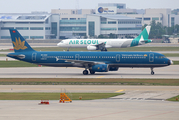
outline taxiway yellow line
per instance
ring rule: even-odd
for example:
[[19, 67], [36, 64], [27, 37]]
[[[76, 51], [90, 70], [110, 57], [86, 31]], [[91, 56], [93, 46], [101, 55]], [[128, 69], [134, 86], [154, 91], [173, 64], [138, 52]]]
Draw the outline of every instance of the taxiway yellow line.
[[96, 78], [102, 78], [106, 76], [100, 76]]
[[123, 88], [122, 90], [114, 91], [116, 92], [120, 92], [124, 91]]

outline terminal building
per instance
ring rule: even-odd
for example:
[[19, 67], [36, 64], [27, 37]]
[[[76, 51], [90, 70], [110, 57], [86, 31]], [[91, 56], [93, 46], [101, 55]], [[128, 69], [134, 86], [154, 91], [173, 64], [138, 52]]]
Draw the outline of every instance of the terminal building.
[[59, 27], [56, 26], [59, 26], [59, 15], [54, 15], [46, 13], [32, 13], [30, 14], [0, 14], [0, 39], [10, 39], [10, 36], [9, 29], [16, 29], [22, 34], [25, 39], [58, 39], [59, 33]]
[[170, 27], [176, 25], [174, 24], [179, 24], [179, 15], [171, 14], [171, 9], [147, 9], [143, 10], [131, 9], [126, 9], [126, 4], [116, 3], [99, 3], [95, 9], [51, 9], [51, 13], [43, 12], [21, 13], [22, 14], [14, 13], [0, 13], [0, 39], [10, 39], [9, 29], [14, 28], [18, 30], [24, 37], [26, 39], [61, 39], [77, 37], [82, 38], [96, 38], [100, 35], [108, 36], [112, 34], [116, 36], [116, 38], [124, 38], [127, 36], [136, 37], [142, 30], [142, 26], [146, 24], [150, 24], [152, 20], [159, 22], [164, 26]]

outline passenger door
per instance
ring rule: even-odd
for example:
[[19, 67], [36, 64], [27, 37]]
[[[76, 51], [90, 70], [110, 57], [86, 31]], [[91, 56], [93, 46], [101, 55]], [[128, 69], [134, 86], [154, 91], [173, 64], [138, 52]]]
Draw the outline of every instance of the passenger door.
[[79, 60], [79, 54], [76, 54], [75, 56], [75, 60]]
[[118, 53], [116, 56], [116, 62], [120, 62], [120, 55]]
[[36, 57], [37, 53], [32, 53], [32, 61], [36, 61]]
[[149, 55], [149, 62], [154, 62], [154, 55], [155, 54], [151, 53]]

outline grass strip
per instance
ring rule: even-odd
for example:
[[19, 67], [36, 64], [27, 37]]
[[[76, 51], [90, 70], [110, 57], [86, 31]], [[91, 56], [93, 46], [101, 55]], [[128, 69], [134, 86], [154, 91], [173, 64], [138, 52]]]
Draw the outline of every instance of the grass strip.
[[179, 95], [168, 99], [166, 100], [170, 101], [174, 101], [179, 102]]
[[6, 57], [6, 54], [0, 54], [0, 57]]
[[[0, 100], [59, 100], [60, 98], [60, 93], [2, 93], [1, 91], [0, 96]], [[79, 100], [79, 97], [82, 97], [82, 100], [89, 100], [100, 99], [104, 99], [124, 94], [125, 93], [66, 93], [70, 99], [75, 100]]]
[[22, 61], [0, 61], [0, 67], [37, 67], [38, 65], [26, 62]]
[[173, 61], [173, 65], [179, 65], [179, 61]]
[[[26, 62], [22, 61], [0, 61], [0, 67], [38, 67], [38, 65]], [[174, 64], [172, 65], [179, 65], [179, 61], [173, 61]]]
[[165, 55], [167, 57], [179, 57], [179, 54], [177, 53], [166, 53], [162, 54]]
[[166, 86], [179, 86], [179, 79], [141, 79], [117, 78], [81, 78], [1, 78], [0, 81], [0, 85], [149, 85]]

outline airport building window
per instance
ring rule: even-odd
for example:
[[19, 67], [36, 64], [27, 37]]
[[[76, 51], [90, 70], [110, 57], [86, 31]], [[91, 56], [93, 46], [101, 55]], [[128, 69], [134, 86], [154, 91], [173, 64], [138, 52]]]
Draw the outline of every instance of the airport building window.
[[50, 27], [45, 27], [45, 30], [50, 30]]
[[17, 30], [29, 30], [29, 27], [16, 27]]
[[118, 28], [118, 30], [141, 30], [143, 28], [139, 27], [135, 27], [137, 28]]
[[64, 27], [60, 27], [60, 31], [86, 31], [86, 26], [72, 26], [74, 27], [70, 26], [62, 26]]
[[29, 39], [29, 36], [23, 36], [24, 39]]
[[116, 28], [101, 28], [102, 31], [109, 30], [116, 30]]
[[150, 20], [150, 18], [144, 18], [144, 20]]
[[116, 21], [108, 21], [108, 24], [116, 24]]
[[81, 20], [60, 20], [60, 24], [86, 24], [86, 19], [81, 19], [83, 20], [79, 19]]
[[139, 21], [118, 21], [118, 24], [141, 24], [141, 21], [137, 20]]
[[70, 18], [70, 20], [76, 20], [76, 18]]
[[60, 20], [68, 20], [68, 18], [63, 18]]
[[88, 22], [88, 33], [90, 36], [94, 36], [95, 34], [94, 35], [95, 31], [95, 22], [91, 21], [92, 22]]
[[14, 27], [1, 27], [1, 30], [5, 30], [14, 29]]
[[173, 17], [171, 17], [171, 26], [174, 26], [175, 24], [175, 18]]
[[152, 20], [159, 20], [159, 18], [157, 17], [153, 17]]
[[43, 27], [30, 27], [30, 30], [43, 30]]
[[101, 24], [106, 24], [108, 22], [101, 22]]
[[30, 39], [43, 39], [43, 36], [30, 36]]
[[8, 36], [1, 36], [1, 39], [10, 39], [12, 37]]
[[57, 35], [57, 22], [52, 22], [51, 25], [51, 34], [54, 34], [54, 36], [51, 36], [51, 39], [55, 39]]

